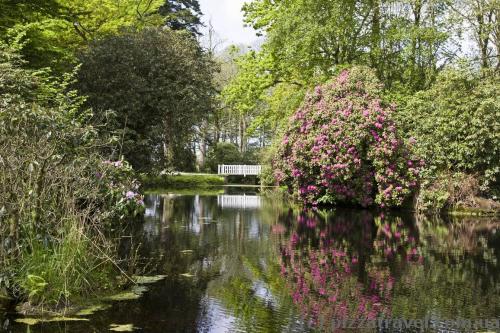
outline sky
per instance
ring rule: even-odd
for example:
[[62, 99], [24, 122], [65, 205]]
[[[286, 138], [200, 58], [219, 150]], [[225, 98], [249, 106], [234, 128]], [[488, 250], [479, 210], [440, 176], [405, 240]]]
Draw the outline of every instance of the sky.
[[241, 9], [246, 0], [199, 0], [203, 14], [203, 21], [207, 27], [210, 19], [218, 38], [224, 42], [224, 47], [233, 44], [240, 44], [251, 45], [256, 42], [257, 38], [253, 29], [248, 27], [244, 28], [243, 15]]

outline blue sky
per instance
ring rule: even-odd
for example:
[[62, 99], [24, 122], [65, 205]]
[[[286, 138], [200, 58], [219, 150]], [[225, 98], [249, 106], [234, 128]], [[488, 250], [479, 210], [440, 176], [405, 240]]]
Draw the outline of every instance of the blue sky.
[[243, 23], [243, 14], [240, 9], [247, 0], [200, 0], [201, 9], [204, 15], [203, 20], [205, 24], [210, 20], [219, 38], [224, 41], [224, 45], [237, 44], [241, 44], [250, 45], [255, 42], [257, 38], [255, 32], [252, 28], [244, 28]]

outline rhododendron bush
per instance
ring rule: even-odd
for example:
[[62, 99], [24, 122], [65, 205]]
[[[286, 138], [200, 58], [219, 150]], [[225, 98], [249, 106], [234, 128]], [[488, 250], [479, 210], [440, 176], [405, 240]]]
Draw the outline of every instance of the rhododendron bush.
[[279, 183], [286, 185], [297, 194], [305, 203], [315, 205], [319, 203], [334, 204], [340, 202], [369, 206], [376, 203], [383, 207], [400, 206], [416, 186], [421, 162], [411, 153], [412, 140], [405, 142], [399, 136], [392, 115], [395, 106], [386, 106], [380, 99], [381, 86], [370, 68], [357, 67], [344, 71], [334, 80], [324, 85], [317, 87], [307, 95], [303, 104], [291, 118], [274, 160], [275, 176]]

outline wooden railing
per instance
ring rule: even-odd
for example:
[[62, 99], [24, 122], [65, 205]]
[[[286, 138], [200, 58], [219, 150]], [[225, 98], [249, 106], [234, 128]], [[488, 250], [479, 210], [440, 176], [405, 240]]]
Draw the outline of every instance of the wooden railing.
[[260, 175], [262, 167], [259, 165], [218, 165], [218, 174], [221, 175], [241, 175], [245, 176], [250, 175]]

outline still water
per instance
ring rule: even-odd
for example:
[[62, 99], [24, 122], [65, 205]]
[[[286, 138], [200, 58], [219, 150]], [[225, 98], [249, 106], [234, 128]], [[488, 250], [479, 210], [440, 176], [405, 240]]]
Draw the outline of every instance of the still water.
[[[440, 331], [449, 319], [464, 318], [479, 326], [471, 331], [498, 331], [494, 320], [500, 318], [500, 221], [493, 219], [466, 218], [449, 221], [395, 213], [383, 214], [362, 210], [307, 211], [291, 206], [276, 198], [261, 196], [253, 190], [227, 189], [219, 192], [192, 194], [152, 194], [147, 196], [145, 217], [123, 246], [139, 246], [138, 256], [149, 275], [166, 275], [165, 279], [150, 285], [140, 299], [112, 303], [110, 308], [87, 317], [88, 321], [38, 324], [30, 327], [14, 322], [15, 314], [0, 312], [0, 332], [108, 332], [112, 325], [126, 325], [125, 329], [133, 328], [138, 332], [303, 332], [330, 331], [339, 325], [365, 325], [364, 329], [355, 328], [349, 331], [410, 332], [417, 329], [401, 329], [401, 321], [385, 322], [374, 328], [375, 321], [363, 321], [384, 318], [424, 319], [426, 331]], [[423, 324], [415, 320], [414, 326]]]

